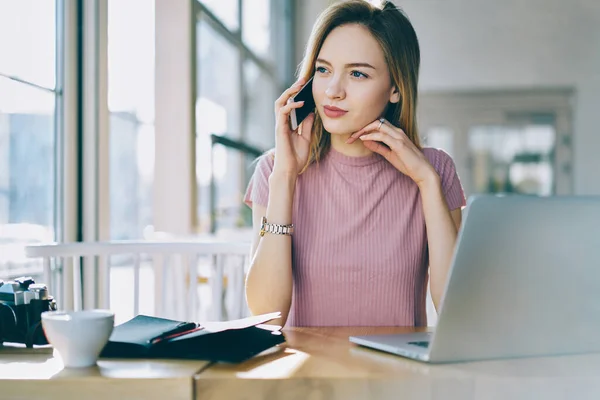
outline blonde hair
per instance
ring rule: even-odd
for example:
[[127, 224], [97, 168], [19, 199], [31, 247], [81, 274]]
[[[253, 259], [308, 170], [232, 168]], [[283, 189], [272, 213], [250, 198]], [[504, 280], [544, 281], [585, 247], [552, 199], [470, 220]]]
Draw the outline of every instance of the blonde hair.
[[[315, 72], [315, 63], [324, 41], [331, 31], [340, 26], [351, 24], [359, 24], [368, 29], [383, 51], [393, 85], [397, 88], [400, 94], [399, 103], [389, 103], [385, 116], [386, 120], [403, 130], [411, 141], [420, 149], [416, 118], [418, 76], [420, 63], [420, 51], [417, 36], [407, 16], [390, 1], [383, 1], [379, 7], [364, 0], [348, 0], [330, 5], [319, 17], [314, 25], [301, 63], [298, 70], [298, 76], [308, 80]], [[311, 164], [320, 160], [330, 148], [330, 135], [324, 129], [320, 116], [316, 113], [313, 125], [313, 138], [308, 160], [301, 172], [305, 171]]]

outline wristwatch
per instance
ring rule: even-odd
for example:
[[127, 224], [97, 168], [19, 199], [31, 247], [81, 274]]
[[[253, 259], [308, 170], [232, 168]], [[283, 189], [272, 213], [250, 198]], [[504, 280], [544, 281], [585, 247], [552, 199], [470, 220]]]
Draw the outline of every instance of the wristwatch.
[[291, 236], [294, 230], [294, 225], [292, 224], [285, 225], [268, 223], [266, 218], [267, 217], [263, 216], [261, 221], [261, 225], [260, 236], [263, 237], [265, 233], [269, 233], [283, 235], [289, 235]]

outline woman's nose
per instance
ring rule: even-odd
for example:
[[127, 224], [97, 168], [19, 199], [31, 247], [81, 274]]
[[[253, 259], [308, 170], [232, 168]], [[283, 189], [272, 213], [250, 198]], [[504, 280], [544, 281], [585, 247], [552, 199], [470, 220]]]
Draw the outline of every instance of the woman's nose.
[[345, 91], [343, 85], [343, 84], [339, 78], [332, 78], [329, 82], [329, 83], [326, 90], [326, 94], [328, 98], [333, 99], [341, 99], [345, 97]]

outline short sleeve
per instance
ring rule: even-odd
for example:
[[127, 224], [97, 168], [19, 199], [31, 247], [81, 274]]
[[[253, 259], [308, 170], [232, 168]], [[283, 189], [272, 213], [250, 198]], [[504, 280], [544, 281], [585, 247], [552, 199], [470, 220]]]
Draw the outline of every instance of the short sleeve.
[[456, 170], [455, 164], [451, 157], [444, 151], [440, 149], [426, 148], [422, 150], [441, 178], [442, 188], [449, 210], [453, 210], [462, 207], [466, 206], [466, 200], [463, 188]]
[[249, 182], [244, 198], [244, 203], [248, 205], [251, 209], [254, 203], [266, 207], [268, 203], [269, 191], [269, 178], [273, 169], [274, 161], [274, 157], [272, 152], [268, 152], [257, 158], [255, 170]]

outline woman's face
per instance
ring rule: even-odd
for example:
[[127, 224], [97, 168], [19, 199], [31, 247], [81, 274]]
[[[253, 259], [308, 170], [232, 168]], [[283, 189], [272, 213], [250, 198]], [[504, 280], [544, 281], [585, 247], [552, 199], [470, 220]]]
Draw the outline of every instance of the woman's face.
[[399, 95], [392, 85], [388, 68], [381, 47], [366, 28], [357, 24], [339, 26], [327, 36], [317, 58], [313, 83], [313, 94], [318, 112], [323, 122], [324, 128], [330, 133], [336, 135], [347, 135], [355, 132], [382, 116], [389, 102], [397, 102]]

